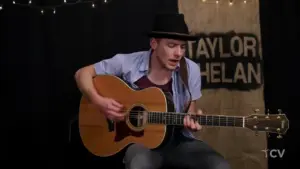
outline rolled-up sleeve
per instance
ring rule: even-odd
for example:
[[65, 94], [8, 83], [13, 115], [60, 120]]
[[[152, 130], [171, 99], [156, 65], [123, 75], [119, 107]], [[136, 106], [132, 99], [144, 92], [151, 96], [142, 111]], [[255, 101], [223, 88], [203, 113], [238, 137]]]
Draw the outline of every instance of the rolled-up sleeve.
[[95, 71], [97, 75], [108, 74], [118, 76], [122, 73], [122, 68], [124, 56], [121, 54], [116, 54], [111, 58], [103, 60], [94, 64]]

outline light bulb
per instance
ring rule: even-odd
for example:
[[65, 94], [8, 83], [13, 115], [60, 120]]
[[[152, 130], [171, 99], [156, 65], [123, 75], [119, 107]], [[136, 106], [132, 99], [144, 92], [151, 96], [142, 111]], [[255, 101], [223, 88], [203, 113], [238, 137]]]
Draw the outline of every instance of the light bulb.
[[102, 5], [103, 4], [107, 4], [111, 2], [111, 0], [101, 0]]
[[216, 0], [216, 4], [220, 3], [219, 2], [219, 0]]
[[92, 5], [93, 9], [95, 6], [95, 4], [93, 2]]
[[29, 2], [27, 3], [31, 4], [32, 3], [31, 0], [29, 0]]

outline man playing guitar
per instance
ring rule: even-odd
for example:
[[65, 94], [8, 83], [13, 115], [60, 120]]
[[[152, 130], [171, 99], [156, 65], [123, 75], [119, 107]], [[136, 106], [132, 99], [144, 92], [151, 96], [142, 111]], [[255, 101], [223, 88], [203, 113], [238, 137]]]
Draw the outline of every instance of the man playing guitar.
[[[145, 88], [153, 86], [159, 87], [165, 92], [170, 93], [172, 97], [176, 111], [181, 112], [187, 110], [191, 113], [202, 114], [201, 110], [197, 111], [195, 103], [201, 96], [201, 78], [199, 65], [184, 56], [186, 49], [186, 41], [191, 40], [196, 40], [196, 37], [188, 34], [188, 29], [182, 14], [159, 14], [155, 19], [153, 30], [149, 35], [151, 49], [148, 51], [141, 51], [128, 54], [117, 54], [111, 58], [99, 62], [82, 68], [76, 72], [75, 77], [78, 87], [85, 97], [102, 111], [107, 118], [113, 121], [120, 121], [124, 120], [124, 115], [120, 112], [123, 106], [112, 98], [103, 97], [98, 94], [93, 84], [93, 78], [97, 75], [109, 74], [121, 77], [125, 80], [132, 86], [138, 88]], [[192, 133], [201, 129], [200, 125], [189, 117], [188, 113], [184, 120], [184, 127], [174, 131], [173, 141], [164, 148], [151, 150], [139, 144], [132, 144], [126, 150], [124, 160], [126, 169], [146, 169], [173, 168], [206, 169], [229, 169], [230, 167], [227, 161], [217, 152], [201, 140], [197, 140]], [[187, 81], [188, 84], [184, 84], [184, 81], [179, 72], [181, 68], [186, 68], [188, 76]]]

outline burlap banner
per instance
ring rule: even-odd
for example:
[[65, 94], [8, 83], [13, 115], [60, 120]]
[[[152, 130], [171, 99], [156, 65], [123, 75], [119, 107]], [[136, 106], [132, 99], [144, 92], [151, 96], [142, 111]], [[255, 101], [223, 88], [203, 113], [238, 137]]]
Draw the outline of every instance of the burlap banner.
[[[242, 0], [236, 0], [231, 4], [227, 1], [223, 0], [218, 2], [210, 0], [203, 1], [199, 0], [178, 0], [179, 11], [185, 15], [185, 19], [191, 32], [199, 35], [199, 41], [188, 43], [188, 49], [187, 53], [188, 57], [195, 61], [200, 65], [202, 78], [202, 90], [203, 96], [197, 104], [198, 107], [206, 110], [208, 114], [235, 115], [249, 115], [254, 113], [253, 109], [260, 109], [264, 114], [263, 86], [263, 59], [261, 53], [261, 44], [259, 14], [259, 4], [258, 0], [247, 1], [246, 3]], [[238, 128], [210, 127], [205, 127], [198, 133], [198, 137], [212, 146], [228, 159], [233, 169], [267, 169], [267, 160], [263, 151], [267, 146], [266, 134], [259, 134], [257, 137], [254, 132], [248, 129]]]

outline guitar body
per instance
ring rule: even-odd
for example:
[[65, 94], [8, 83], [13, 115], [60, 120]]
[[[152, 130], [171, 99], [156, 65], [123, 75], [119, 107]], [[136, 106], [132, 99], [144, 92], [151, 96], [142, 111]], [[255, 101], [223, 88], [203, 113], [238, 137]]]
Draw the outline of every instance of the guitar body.
[[122, 104], [124, 107], [122, 113], [126, 114], [125, 120], [121, 122], [114, 122], [107, 119], [99, 109], [98, 109], [84, 97], [81, 98], [79, 114], [79, 131], [82, 142], [89, 152], [97, 156], [106, 157], [114, 155], [122, 150], [132, 143], [139, 143], [151, 149], [157, 148], [166, 144], [173, 133], [168, 131], [173, 129], [162, 124], [147, 124], [147, 111], [165, 112], [174, 111], [173, 101], [172, 103], [167, 99], [167, 95], [158, 88], [152, 87], [146, 89], [138, 90], [133, 89], [118, 77], [110, 75], [101, 75], [94, 78], [94, 84], [99, 94], [105, 97], [111, 98]]

